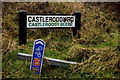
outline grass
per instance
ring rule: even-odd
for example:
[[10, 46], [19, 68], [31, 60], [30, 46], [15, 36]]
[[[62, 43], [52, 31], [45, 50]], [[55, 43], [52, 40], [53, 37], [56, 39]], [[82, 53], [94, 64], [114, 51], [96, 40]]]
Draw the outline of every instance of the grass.
[[[2, 27], [3, 25], [2, 34], [2, 55], [3, 61], [2, 65], [3, 73], [3, 78], [80, 78], [84, 79], [93, 78], [119, 78], [119, 51], [117, 51], [118, 41], [118, 32], [117, 28], [119, 24], [118, 20], [115, 15], [118, 13], [110, 11], [102, 7], [103, 5], [104, 7], [106, 3], [101, 3], [102, 6], [94, 6], [95, 3], [54, 3], [50, 2], [47, 6], [43, 3], [3, 3], [4, 8], [3, 9], [3, 18]], [[19, 45], [18, 42], [18, 24], [18, 14], [17, 14], [21, 9], [25, 10], [29, 13], [36, 13], [55, 14], [66, 14], [70, 13], [71, 14], [75, 11], [79, 11], [82, 13], [81, 20], [81, 30], [79, 30], [77, 35], [75, 39], [72, 35], [73, 34], [71, 29], [31, 29], [27, 30], [27, 44], [25, 45]], [[33, 41], [37, 39], [42, 39], [46, 42], [45, 53], [45, 57], [47, 57], [71, 61], [79, 62], [80, 64], [76, 66], [72, 66], [65, 68], [46, 65], [43, 64], [42, 73], [41, 75], [37, 75], [29, 69], [30, 67], [30, 61], [26, 61], [18, 60], [17, 57], [17, 53], [21, 53], [32, 54], [33, 45]], [[110, 4], [113, 5], [113, 3]]]

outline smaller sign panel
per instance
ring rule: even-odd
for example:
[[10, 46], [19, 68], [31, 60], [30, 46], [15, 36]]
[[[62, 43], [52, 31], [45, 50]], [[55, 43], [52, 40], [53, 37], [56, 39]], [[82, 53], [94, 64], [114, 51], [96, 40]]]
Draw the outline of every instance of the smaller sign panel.
[[36, 74], [40, 74], [41, 72], [43, 59], [45, 46], [45, 42], [43, 40], [39, 39], [37, 40], [35, 40], [34, 43], [32, 56], [30, 68], [30, 70], [32, 70], [36, 72]]
[[64, 27], [75, 27], [75, 16], [69, 15], [27, 15], [27, 28], [49, 28]]

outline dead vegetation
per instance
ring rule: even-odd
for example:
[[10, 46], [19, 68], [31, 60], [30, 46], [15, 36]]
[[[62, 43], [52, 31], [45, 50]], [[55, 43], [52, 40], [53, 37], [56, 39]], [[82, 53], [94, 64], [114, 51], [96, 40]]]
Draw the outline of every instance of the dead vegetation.
[[3, 30], [1, 36], [2, 34], [2, 42], [1, 40], [2, 46], [2, 51], [3, 55], [7, 53], [9, 53], [13, 51], [14, 50], [16, 50], [16, 42], [13, 38], [13, 37], [9, 35], [10, 34], [6, 32], [8, 31]]

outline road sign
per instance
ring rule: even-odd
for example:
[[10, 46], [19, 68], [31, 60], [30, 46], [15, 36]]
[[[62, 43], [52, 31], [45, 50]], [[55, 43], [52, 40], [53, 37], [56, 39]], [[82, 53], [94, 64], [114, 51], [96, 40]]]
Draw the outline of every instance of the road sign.
[[27, 15], [27, 28], [50, 28], [65, 27], [75, 27], [75, 16], [73, 15]]
[[32, 70], [36, 72], [36, 74], [40, 74], [41, 72], [43, 59], [45, 46], [45, 42], [43, 40], [39, 39], [37, 40], [35, 40], [34, 43], [32, 56], [30, 68], [30, 70]]
[[26, 14], [28, 13], [24, 11], [20, 11], [19, 14], [19, 43], [20, 45], [28, 43], [27, 42], [27, 29], [42, 29], [40, 28], [45, 29], [59, 29], [63, 28], [61, 29], [67, 28], [71, 28], [73, 33], [73, 37], [75, 37], [77, 33], [77, 31], [81, 29], [81, 13], [79, 11], [75, 11], [74, 14]]

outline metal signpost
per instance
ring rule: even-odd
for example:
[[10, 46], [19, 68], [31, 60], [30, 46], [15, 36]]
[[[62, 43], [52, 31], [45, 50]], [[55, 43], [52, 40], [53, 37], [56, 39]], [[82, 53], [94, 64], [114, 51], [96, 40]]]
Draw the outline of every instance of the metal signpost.
[[[55, 66], [63, 67], [67, 68], [65, 67], [70, 67], [71, 65], [75, 65], [75, 66], [79, 64], [80, 63], [69, 61], [61, 60], [52, 58], [44, 57], [43, 60], [43, 64]], [[21, 60], [28, 60], [29, 61], [33, 56], [29, 54], [22, 53], [18, 53], [18, 59]]]
[[44, 53], [45, 46], [45, 42], [43, 40], [37, 39], [39, 40], [35, 40], [34, 43], [32, 56], [31, 63], [30, 70], [32, 70], [36, 72], [36, 74], [40, 74], [41, 72], [42, 65]]

